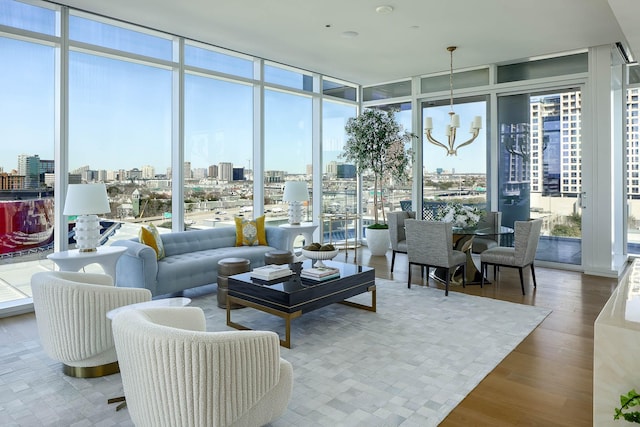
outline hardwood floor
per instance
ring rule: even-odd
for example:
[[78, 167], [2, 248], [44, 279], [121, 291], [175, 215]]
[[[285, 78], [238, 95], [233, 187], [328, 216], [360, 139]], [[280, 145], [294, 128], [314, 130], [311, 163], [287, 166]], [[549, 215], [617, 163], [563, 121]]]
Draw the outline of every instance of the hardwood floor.
[[[475, 284], [463, 288], [452, 285], [450, 291], [459, 292], [518, 303], [545, 307], [554, 311], [466, 397], [440, 425], [446, 427], [467, 426], [569, 426], [573, 427], [592, 426], [593, 341], [594, 321], [617, 284], [617, 280], [584, 275], [579, 273], [537, 267], [536, 272], [538, 287], [534, 292], [530, 282], [525, 284], [526, 296], [521, 295], [517, 270], [504, 268], [500, 271], [500, 281], [481, 288]], [[358, 250], [358, 263], [376, 268], [376, 277], [407, 281], [407, 257], [402, 254], [397, 254], [394, 274], [390, 273], [391, 255], [390, 250], [385, 257], [371, 257], [366, 247]], [[37, 331], [33, 314], [4, 318], [0, 323], [0, 344], [7, 345], [18, 337], [36, 337]], [[412, 276], [412, 284], [442, 288], [444, 293], [444, 287], [430, 279], [425, 283], [416, 267]], [[345, 254], [342, 250], [335, 259], [345, 261]], [[347, 262], [353, 262], [353, 250], [349, 251]]]
[[[585, 275], [581, 273], [536, 267], [537, 289], [533, 290], [529, 275], [525, 284], [526, 296], [522, 296], [517, 269], [501, 268], [498, 282], [481, 288], [477, 284], [463, 288], [453, 286], [449, 290], [517, 303], [545, 307], [554, 311], [459, 404], [440, 425], [446, 427], [467, 426], [572, 426], [592, 426], [593, 338], [595, 319], [617, 285], [617, 280]], [[393, 274], [390, 273], [391, 253], [387, 253], [386, 257], [371, 257], [366, 249], [359, 249], [358, 262], [375, 268], [377, 277], [407, 281], [407, 257], [401, 253], [397, 255]], [[421, 278], [416, 266], [412, 276], [412, 283], [445, 289], [431, 278], [427, 281]], [[342, 252], [335, 260], [345, 260]], [[348, 262], [354, 261], [352, 251]]]

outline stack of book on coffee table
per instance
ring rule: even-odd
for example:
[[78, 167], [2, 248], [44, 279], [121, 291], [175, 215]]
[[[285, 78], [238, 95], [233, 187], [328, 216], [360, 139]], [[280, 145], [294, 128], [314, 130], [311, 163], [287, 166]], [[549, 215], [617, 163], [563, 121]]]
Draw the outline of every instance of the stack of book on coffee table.
[[302, 278], [319, 281], [327, 280], [341, 277], [340, 276], [340, 270], [336, 268], [326, 267], [314, 267], [312, 268], [306, 268], [302, 270], [301, 274], [300, 274]]
[[251, 277], [262, 280], [269, 281], [286, 277], [290, 276], [294, 272], [286, 265], [280, 265], [270, 264], [262, 267], [254, 268], [251, 272]]

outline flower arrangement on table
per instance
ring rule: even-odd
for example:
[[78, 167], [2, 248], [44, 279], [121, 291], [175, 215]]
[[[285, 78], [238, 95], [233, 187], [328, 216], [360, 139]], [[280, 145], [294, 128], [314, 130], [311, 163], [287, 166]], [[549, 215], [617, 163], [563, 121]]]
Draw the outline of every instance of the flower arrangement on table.
[[452, 223], [454, 227], [467, 228], [473, 227], [477, 225], [481, 218], [480, 212], [477, 208], [459, 203], [448, 203], [437, 212], [436, 216], [436, 220]]

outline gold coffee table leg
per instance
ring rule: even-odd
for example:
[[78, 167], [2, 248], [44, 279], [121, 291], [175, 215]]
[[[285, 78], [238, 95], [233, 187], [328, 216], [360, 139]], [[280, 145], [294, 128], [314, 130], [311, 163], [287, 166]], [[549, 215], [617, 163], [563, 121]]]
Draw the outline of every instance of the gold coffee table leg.
[[285, 320], [285, 340], [280, 339], [280, 345], [286, 348], [291, 348], [291, 320], [301, 316], [302, 311], [298, 311], [291, 313], [286, 313], [258, 304], [227, 295], [227, 325], [239, 330], [252, 330], [251, 328], [235, 322], [231, 321], [231, 311], [230, 307], [232, 302], [246, 307], [250, 307], [269, 314], [277, 316]]
[[361, 309], [369, 311], [376, 312], [376, 286], [372, 285], [367, 289], [371, 294], [372, 301], [370, 306], [350, 301], [345, 300], [340, 302], [342, 304]]

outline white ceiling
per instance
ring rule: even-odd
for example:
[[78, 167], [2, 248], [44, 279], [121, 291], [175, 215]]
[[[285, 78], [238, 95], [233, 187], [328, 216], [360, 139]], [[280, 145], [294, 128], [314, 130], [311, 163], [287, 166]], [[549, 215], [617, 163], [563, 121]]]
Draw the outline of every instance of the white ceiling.
[[[636, 20], [640, 15], [640, 0], [628, 0], [366, 0], [88, 0], [59, 0], [63, 4], [193, 39], [364, 85], [392, 81], [413, 76], [449, 70], [449, 55], [445, 47], [455, 44], [459, 48], [454, 54], [454, 68], [464, 68], [547, 55], [618, 42], [631, 43], [631, 50], [640, 53], [640, 30]], [[376, 6], [391, 5], [394, 11], [386, 14], [376, 13]], [[355, 31], [360, 35], [352, 38], [342, 37], [345, 31]]]

